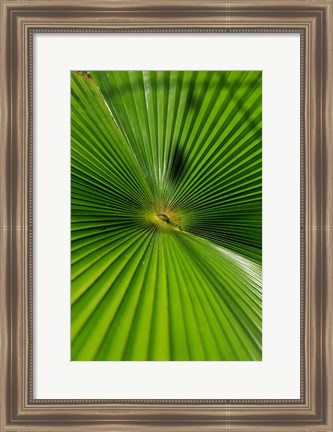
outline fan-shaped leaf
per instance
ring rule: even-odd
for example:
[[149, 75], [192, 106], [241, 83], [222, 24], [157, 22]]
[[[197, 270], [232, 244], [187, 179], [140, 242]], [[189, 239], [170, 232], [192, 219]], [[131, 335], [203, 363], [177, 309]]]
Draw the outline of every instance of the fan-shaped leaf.
[[261, 72], [179, 72], [72, 72], [72, 360], [257, 360], [261, 358]]

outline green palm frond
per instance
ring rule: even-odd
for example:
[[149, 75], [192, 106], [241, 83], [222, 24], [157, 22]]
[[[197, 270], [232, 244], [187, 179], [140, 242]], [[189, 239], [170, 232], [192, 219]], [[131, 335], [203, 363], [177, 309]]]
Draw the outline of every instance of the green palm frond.
[[261, 110], [261, 72], [72, 72], [72, 284], [71, 289], [72, 311], [72, 360], [261, 360], [262, 299], [261, 252], [262, 153]]

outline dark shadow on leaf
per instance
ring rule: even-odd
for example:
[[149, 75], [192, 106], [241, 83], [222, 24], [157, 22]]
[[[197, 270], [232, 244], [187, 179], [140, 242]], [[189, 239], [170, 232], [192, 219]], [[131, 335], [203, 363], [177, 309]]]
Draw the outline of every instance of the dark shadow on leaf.
[[185, 171], [186, 159], [184, 153], [184, 151], [180, 144], [176, 144], [174, 148], [173, 154], [171, 155], [170, 172], [170, 179], [175, 183], [177, 183], [184, 175]]

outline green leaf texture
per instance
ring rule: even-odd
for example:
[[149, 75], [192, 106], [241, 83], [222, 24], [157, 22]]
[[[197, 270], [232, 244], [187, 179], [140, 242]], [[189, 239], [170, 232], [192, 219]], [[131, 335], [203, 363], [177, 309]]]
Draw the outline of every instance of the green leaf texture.
[[261, 71], [243, 71], [101, 72], [72, 72], [71, 163], [72, 246], [71, 261], [71, 359], [89, 361], [141, 361], [148, 360], [169, 361], [238, 361], [261, 360], [262, 324], [262, 92]]

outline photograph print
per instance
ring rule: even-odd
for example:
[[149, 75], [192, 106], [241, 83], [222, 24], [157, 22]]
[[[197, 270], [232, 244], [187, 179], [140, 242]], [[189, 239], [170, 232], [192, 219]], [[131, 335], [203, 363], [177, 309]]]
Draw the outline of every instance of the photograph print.
[[71, 71], [71, 361], [261, 361], [262, 355], [262, 71], [91, 71]]

